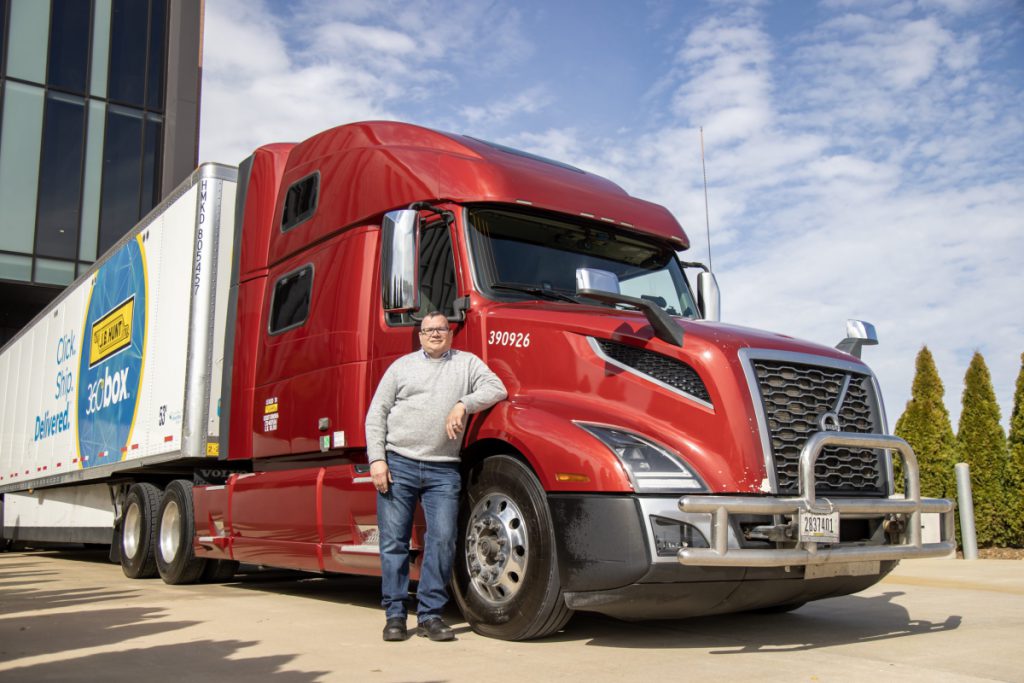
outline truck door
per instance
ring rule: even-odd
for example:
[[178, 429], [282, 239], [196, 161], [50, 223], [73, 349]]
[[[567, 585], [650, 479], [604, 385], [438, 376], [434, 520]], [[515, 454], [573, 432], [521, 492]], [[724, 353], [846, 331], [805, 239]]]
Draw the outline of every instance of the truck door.
[[[454, 227], [441, 220], [435, 220], [429, 223], [421, 230], [419, 252], [419, 280], [420, 302], [419, 309], [412, 313], [386, 313], [381, 309], [380, 278], [376, 278], [375, 299], [377, 321], [370, 370], [369, 398], [373, 394], [382, 375], [396, 358], [420, 348], [418, 337], [418, 324], [424, 315], [435, 310], [441, 311], [451, 322], [455, 320], [454, 304], [459, 295], [456, 273], [456, 265], [452, 245]], [[452, 347], [463, 348], [465, 340], [461, 328], [457, 328]]]
[[[418, 337], [418, 324], [425, 314], [437, 310], [442, 312], [452, 322], [455, 318], [454, 303], [458, 295], [455, 261], [452, 248], [452, 227], [440, 220], [427, 225], [421, 232], [419, 255], [419, 272], [420, 306], [416, 313], [388, 314], [383, 311], [380, 292], [380, 277], [376, 278], [374, 303], [376, 307], [373, 349], [370, 364], [367, 406], [374, 393], [382, 375], [395, 359], [420, 348]], [[418, 577], [419, 559], [415, 552], [422, 547], [425, 525], [422, 512], [418, 507], [414, 522], [411, 547], [415, 557], [410, 571], [413, 578]], [[457, 330], [453, 346], [460, 346], [462, 332]]]

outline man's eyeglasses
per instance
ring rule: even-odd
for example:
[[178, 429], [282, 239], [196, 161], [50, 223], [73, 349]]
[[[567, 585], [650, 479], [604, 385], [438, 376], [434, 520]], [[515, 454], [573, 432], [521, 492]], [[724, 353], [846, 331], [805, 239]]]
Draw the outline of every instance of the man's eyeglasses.
[[446, 327], [437, 327], [435, 328], [423, 328], [419, 330], [419, 334], [426, 336], [441, 335], [446, 335], [450, 330]]

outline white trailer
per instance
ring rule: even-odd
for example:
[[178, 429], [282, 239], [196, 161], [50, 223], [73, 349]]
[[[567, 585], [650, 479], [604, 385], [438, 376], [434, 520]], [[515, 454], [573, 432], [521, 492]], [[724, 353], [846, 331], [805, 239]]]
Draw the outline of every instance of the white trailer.
[[221, 388], [234, 233], [236, 168], [208, 163], [200, 167], [0, 351], [0, 486], [3, 538], [12, 541], [110, 543], [126, 482], [191, 471], [197, 463], [218, 456]]

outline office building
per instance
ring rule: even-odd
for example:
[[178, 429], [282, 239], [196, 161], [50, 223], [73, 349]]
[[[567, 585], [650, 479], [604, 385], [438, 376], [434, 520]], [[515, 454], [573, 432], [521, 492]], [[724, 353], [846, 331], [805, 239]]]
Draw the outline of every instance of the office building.
[[0, 0], [0, 344], [5, 343], [64, 287], [72, 282], [194, 169], [197, 160], [202, 0]]

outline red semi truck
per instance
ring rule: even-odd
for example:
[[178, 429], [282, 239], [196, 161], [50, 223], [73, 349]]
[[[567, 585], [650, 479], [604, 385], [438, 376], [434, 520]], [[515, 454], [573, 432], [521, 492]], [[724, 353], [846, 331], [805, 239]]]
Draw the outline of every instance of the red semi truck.
[[[0, 353], [0, 373], [8, 390], [0, 409], [0, 493], [4, 494], [4, 536], [21, 540], [106, 540], [130, 578], [160, 574], [169, 584], [230, 577], [240, 562], [319, 572], [380, 574], [374, 497], [362, 425], [378, 379], [393, 360], [417, 348], [416, 321], [425, 311], [442, 310], [455, 330], [454, 346], [480, 355], [504, 381], [510, 397], [469, 421], [462, 450], [464, 486], [453, 593], [467, 621], [479, 633], [512, 640], [542, 637], [562, 628], [576, 609], [628, 619], [671, 618], [733, 611], [794, 608], [808, 601], [856, 592], [882, 579], [900, 559], [946, 555], [953, 549], [951, 503], [920, 497], [915, 456], [906, 442], [888, 435], [880, 388], [858, 351], [875, 340], [869, 324], [854, 324], [838, 349], [718, 322], [718, 291], [712, 274], [700, 271], [692, 288], [678, 255], [690, 243], [671, 213], [579, 168], [473, 138], [391, 121], [343, 125], [299, 143], [261, 146], [236, 169], [205, 164]], [[940, 541], [922, 543], [921, 517], [940, 516]], [[894, 494], [893, 457], [902, 458], [906, 494]], [[414, 530], [414, 549], [422, 538], [422, 518]]]

